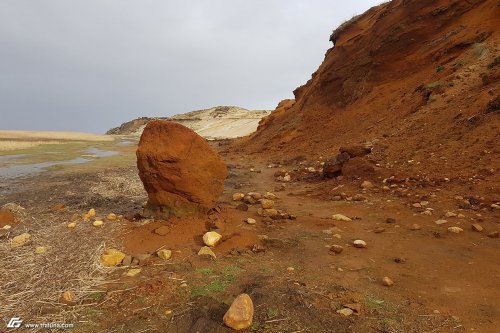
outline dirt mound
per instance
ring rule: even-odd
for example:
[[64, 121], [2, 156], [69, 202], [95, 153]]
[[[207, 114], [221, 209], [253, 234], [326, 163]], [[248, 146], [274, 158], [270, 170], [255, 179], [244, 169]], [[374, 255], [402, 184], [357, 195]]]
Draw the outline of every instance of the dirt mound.
[[463, 1], [395, 0], [373, 8], [337, 30], [331, 39], [336, 45], [327, 51], [324, 61], [308, 82], [294, 91], [295, 99], [281, 102], [273, 113], [262, 120], [256, 133], [237, 141], [235, 148], [243, 151], [267, 154], [277, 161], [290, 160], [300, 155], [311, 160], [334, 157], [341, 146], [371, 142], [374, 148], [373, 153], [380, 167], [432, 177], [458, 177], [467, 178], [494, 167], [495, 154], [498, 154], [499, 126], [498, 95], [500, 10], [497, 1], [489, 0]]
[[205, 140], [191, 130], [179, 124], [167, 121], [156, 120], [148, 123], [142, 135], [137, 152], [137, 164], [140, 177], [148, 194], [149, 200], [144, 213], [149, 216], [164, 217], [175, 216], [182, 217], [205, 212], [212, 207], [214, 203], [223, 192], [224, 180], [227, 176], [227, 167], [220, 157]]

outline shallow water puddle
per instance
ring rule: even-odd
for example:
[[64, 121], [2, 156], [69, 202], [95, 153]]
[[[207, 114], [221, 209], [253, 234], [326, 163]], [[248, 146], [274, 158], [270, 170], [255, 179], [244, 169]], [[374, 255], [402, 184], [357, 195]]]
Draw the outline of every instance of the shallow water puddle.
[[114, 156], [120, 153], [117, 151], [113, 151], [103, 150], [95, 147], [91, 147], [84, 150], [82, 156], [70, 160], [56, 161], [50, 161], [37, 163], [23, 164], [16, 164], [16, 160], [19, 158], [28, 156], [25, 154], [0, 156], [0, 161], [8, 165], [0, 167], [0, 178], [14, 178], [44, 171], [49, 167], [58, 165], [79, 164], [83, 164], [98, 158]]

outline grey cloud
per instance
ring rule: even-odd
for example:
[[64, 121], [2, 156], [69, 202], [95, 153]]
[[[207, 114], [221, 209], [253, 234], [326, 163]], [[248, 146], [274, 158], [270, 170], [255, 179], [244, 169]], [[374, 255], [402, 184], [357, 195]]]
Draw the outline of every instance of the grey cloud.
[[231, 0], [162, 1], [157, 0], [2, 0], [0, 6], [0, 129], [40, 129], [71, 130], [101, 132], [122, 122], [140, 116], [170, 115], [218, 105], [236, 105], [252, 109], [271, 109], [282, 99], [292, 97], [292, 90], [306, 81], [321, 62], [325, 52], [331, 45], [328, 41], [330, 31], [343, 21], [377, 4], [380, 0], [341, 1]]

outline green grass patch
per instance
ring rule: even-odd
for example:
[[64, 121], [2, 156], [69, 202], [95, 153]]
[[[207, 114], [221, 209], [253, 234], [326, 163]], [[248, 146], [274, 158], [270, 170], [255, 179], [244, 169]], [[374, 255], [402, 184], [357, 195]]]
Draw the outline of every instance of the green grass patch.
[[219, 293], [225, 291], [227, 287], [235, 281], [243, 270], [241, 268], [234, 266], [227, 266], [219, 268], [199, 268], [194, 271], [202, 275], [202, 278], [195, 280], [193, 284], [194, 286], [191, 291], [191, 298], [196, 298], [204, 296], [214, 296]]
[[213, 269], [209, 268], [199, 268], [194, 271], [197, 273], [203, 274], [205, 275], [209, 275], [213, 273], [214, 271]]
[[104, 297], [106, 293], [104, 292], [96, 292], [91, 294], [87, 297], [90, 299], [95, 301], [100, 299]]

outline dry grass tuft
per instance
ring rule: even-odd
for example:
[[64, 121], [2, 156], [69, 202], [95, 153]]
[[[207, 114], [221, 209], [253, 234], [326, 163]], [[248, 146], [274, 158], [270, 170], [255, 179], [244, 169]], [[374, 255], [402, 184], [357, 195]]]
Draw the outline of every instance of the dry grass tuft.
[[[91, 299], [91, 294], [105, 291], [95, 287], [106, 283], [106, 276], [118, 268], [106, 268], [101, 265], [99, 259], [107, 244], [116, 248], [111, 236], [121, 228], [120, 222], [108, 222], [102, 229], [93, 227], [91, 222], [79, 221], [75, 229], [67, 228], [68, 219], [62, 218], [61, 213], [53, 213], [33, 212], [15, 232], [12, 236], [28, 231], [32, 236], [33, 241], [29, 244], [18, 248], [11, 248], [8, 240], [2, 240], [0, 244], [0, 254], [3, 264], [0, 268], [0, 302], [2, 306], [0, 310], [0, 317], [7, 318], [18, 316], [30, 323], [76, 323], [77, 314], [88, 306], [80, 301]], [[78, 306], [68, 306], [59, 303], [59, 297], [63, 291], [71, 291], [75, 293]], [[47, 246], [47, 252], [43, 254], [35, 254], [36, 246]]]

